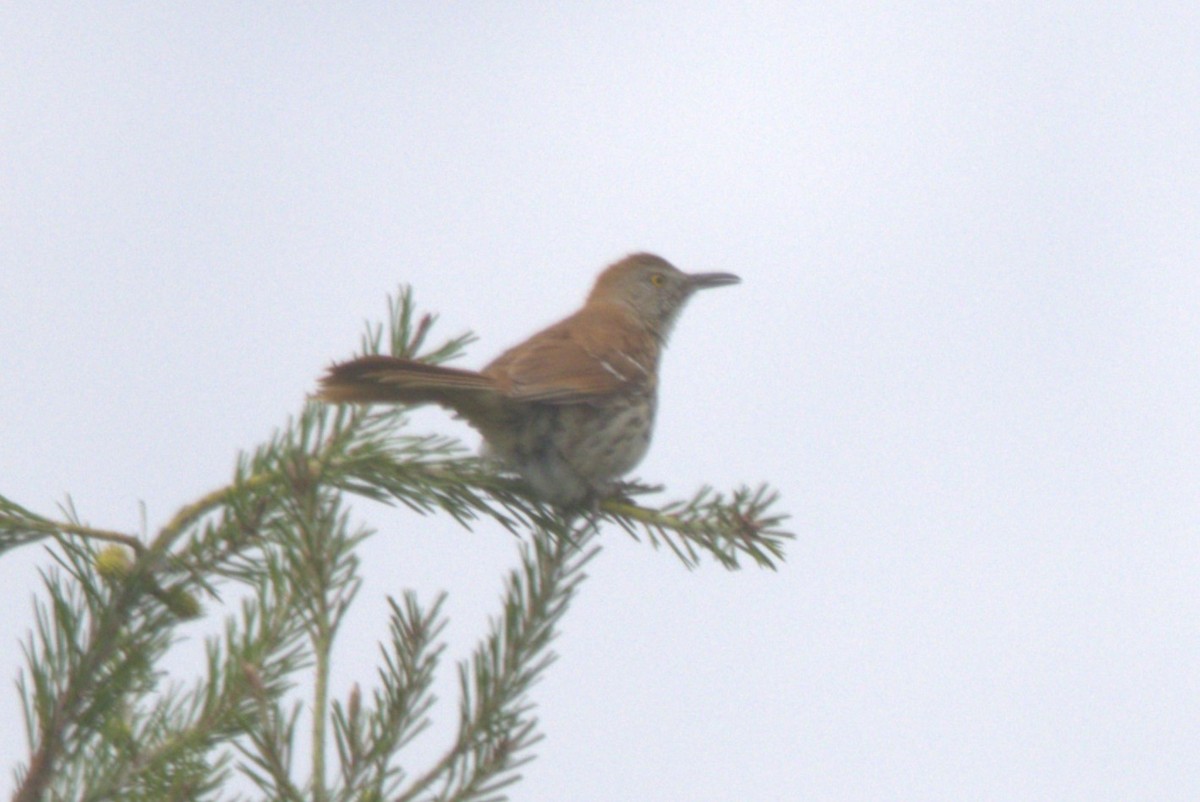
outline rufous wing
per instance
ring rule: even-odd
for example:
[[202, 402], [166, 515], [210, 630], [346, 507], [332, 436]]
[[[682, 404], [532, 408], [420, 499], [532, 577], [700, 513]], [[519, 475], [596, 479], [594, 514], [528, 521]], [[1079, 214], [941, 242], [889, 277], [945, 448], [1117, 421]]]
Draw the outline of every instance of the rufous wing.
[[504, 353], [481, 372], [494, 380], [501, 393], [514, 400], [562, 404], [590, 403], [638, 386], [653, 386], [659, 347], [653, 336], [632, 324], [629, 313], [614, 305], [592, 304], [566, 319], [536, 334], [528, 340]]

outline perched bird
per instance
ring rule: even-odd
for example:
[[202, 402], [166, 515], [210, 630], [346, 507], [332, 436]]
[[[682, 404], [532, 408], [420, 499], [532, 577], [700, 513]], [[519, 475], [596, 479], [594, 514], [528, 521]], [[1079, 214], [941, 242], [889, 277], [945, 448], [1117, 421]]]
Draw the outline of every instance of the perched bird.
[[317, 398], [332, 403], [436, 403], [453, 411], [483, 435], [485, 456], [492, 457], [524, 478], [536, 496], [552, 504], [569, 507], [592, 501], [610, 492], [616, 480], [633, 469], [647, 452], [654, 423], [659, 361], [666, 339], [683, 306], [696, 290], [738, 283], [739, 277], [726, 273], [685, 274], [657, 255], [638, 253], [620, 260], [601, 272], [582, 309], [509, 349], [479, 372], [384, 356], [366, 356], [332, 366], [322, 379]]

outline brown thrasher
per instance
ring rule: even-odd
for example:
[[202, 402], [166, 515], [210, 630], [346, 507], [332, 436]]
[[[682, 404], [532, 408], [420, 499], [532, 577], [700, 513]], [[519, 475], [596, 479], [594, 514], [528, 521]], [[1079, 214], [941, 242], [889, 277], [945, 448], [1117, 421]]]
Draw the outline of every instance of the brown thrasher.
[[388, 356], [366, 356], [332, 366], [322, 379], [318, 399], [334, 403], [379, 402], [418, 404], [433, 402], [454, 411], [483, 435], [485, 453], [521, 475], [539, 498], [556, 505], [571, 506], [596, 499], [639, 463], [648, 449], [655, 414], [658, 364], [668, 334], [680, 311], [695, 290], [740, 282], [737, 276], [726, 273], [684, 274], [659, 256], [641, 253], [626, 257], [601, 272], [582, 309], [503, 353], [478, 373]]

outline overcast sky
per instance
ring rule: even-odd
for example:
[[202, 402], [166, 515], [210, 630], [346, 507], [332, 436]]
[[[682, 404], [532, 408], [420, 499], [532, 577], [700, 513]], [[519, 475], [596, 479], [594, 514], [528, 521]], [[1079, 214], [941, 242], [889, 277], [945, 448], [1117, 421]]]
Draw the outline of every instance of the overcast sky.
[[[408, 281], [446, 334], [478, 332], [464, 365], [477, 366], [580, 303], [597, 269], [632, 250], [654, 250], [686, 270], [738, 272], [744, 284], [699, 296], [684, 313], [665, 359], [656, 440], [638, 475], [684, 497], [702, 484], [776, 483], [798, 536], [781, 571], [685, 570], [669, 556], [611, 530], [555, 647], [562, 657], [534, 692], [546, 737], [513, 797], [524, 800], [1151, 800], [1200, 799], [1200, 5], [1184, 3], [372, 3], [312, 4], [6, 2], [0, 21], [0, 493], [47, 515], [69, 494], [85, 521], [126, 532], [161, 525], [178, 506], [229, 480], [239, 450], [252, 448], [299, 409], [324, 365], [355, 350], [363, 321], [382, 318], [387, 294]], [[497, 605], [502, 573], [517, 561], [513, 538], [360, 505], [359, 517], [381, 531], [365, 548], [367, 582], [336, 663], [336, 693], [372, 679], [389, 593], [450, 591], [451, 655], [465, 655]], [[45, 551], [36, 546], [0, 559], [1, 794], [25, 748], [13, 684]], [[430, 410], [412, 426], [477, 442], [471, 431]], [[455, 709], [445, 706], [421, 755], [443, 747]]]

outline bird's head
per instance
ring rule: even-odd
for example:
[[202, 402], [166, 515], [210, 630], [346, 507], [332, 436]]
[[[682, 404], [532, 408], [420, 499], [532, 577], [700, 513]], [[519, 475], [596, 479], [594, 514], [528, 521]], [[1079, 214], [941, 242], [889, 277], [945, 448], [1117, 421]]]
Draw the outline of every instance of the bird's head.
[[659, 256], [646, 253], [637, 253], [620, 260], [601, 273], [588, 299], [588, 303], [615, 303], [628, 307], [639, 321], [660, 339], [665, 339], [682, 308], [696, 290], [739, 283], [740, 277], [727, 273], [684, 273]]

